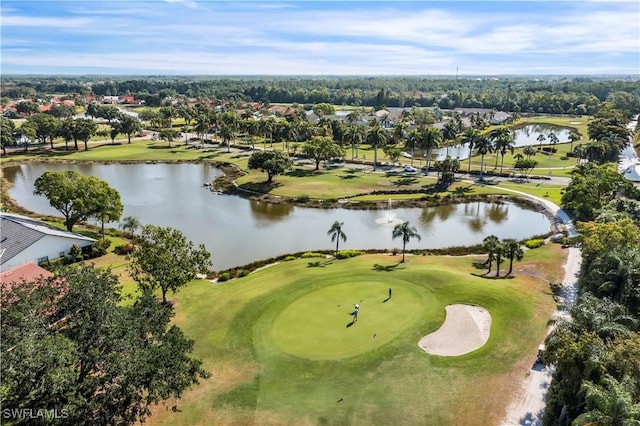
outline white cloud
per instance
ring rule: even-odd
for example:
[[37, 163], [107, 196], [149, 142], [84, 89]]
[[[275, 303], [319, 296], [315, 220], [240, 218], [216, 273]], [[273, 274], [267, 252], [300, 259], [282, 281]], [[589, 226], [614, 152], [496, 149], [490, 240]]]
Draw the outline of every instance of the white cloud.
[[[583, 4], [560, 3], [564, 13], [537, 12], [535, 8], [518, 12], [512, 6], [509, 12], [440, 7], [428, 2], [416, 2], [413, 9], [388, 3], [347, 2], [342, 9], [317, 7], [312, 12], [305, 2], [225, 3], [184, 0], [165, 0], [161, 2], [121, 2], [114, 8], [112, 2], [96, 1], [91, 7], [70, 4], [65, 16], [20, 16], [16, 10], [7, 13], [3, 8], [3, 67], [43, 67], [49, 65], [58, 69], [113, 68], [122, 64], [122, 70], [149, 70], [155, 72], [215, 74], [341, 74], [453, 74], [458, 64], [471, 74], [520, 73], [595, 73], [594, 63], [610, 72], [630, 73], [638, 63], [638, 40], [639, 36], [638, 7], [629, 3]], [[30, 35], [33, 52], [40, 53], [25, 59], [8, 48], [28, 47]], [[206, 7], [215, 3], [215, 12]], [[11, 44], [12, 39], [26, 42]]]
[[183, 4], [188, 7], [191, 8], [198, 8], [198, 4], [194, 1], [190, 0], [164, 0], [165, 2], [170, 3], [178, 3]]

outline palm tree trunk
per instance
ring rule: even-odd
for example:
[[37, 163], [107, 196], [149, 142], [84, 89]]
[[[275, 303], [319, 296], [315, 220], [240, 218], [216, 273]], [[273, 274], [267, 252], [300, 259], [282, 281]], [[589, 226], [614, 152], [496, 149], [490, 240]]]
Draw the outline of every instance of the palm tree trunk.
[[510, 262], [509, 269], [507, 273], [507, 276], [511, 275], [512, 271], [513, 263], [513, 256], [510, 256], [509, 258]]
[[467, 174], [471, 173], [470, 172], [471, 162], [472, 154], [472, 150], [470, 147], [469, 154], [468, 163], [468, 167]]
[[336, 235], [336, 244], [335, 257], [337, 257], [339, 246], [339, 235]]
[[377, 158], [377, 145], [378, 144], [374, 145], [374, 155], [373, 170], [376, 170]]
[[403, 240], [402, 258], [402, 263], [406, 262], [405, 261], [405, 250], [406, 244]]
[[481, 163], [480, 178], [481, 182], [483, 179], [483, 175], [484, 159], [484, 154], [482, 154], [481, 159]]

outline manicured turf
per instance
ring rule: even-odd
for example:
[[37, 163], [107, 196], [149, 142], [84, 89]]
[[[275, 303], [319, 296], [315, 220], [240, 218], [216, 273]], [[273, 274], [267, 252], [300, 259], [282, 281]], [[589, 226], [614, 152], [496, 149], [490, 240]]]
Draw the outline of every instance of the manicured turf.
[[[557, 282], [561, 273], [562, 249], [554, 245], [533, 251], [514, 267], [516, 278], [495, 280], [480, 277], [484, 271], [473, 267], [474, 257], [407, 256], [408, 263], [398, 263], [399, 256], [379, 254], [319, 263], [301, 259], [274, 265], [237, 280], [216, 284], [198, 280], [171, 297], [176, 303], [176, 323], [196, 341], [194, 353], [214, 375], [187, 392], [179, 402], [180, 413], [173, 413], [159, 407], [151, 419], [153, 424], [470, 424], [495, 424], [499, 422], [514, 392], [531, 365], [537, 345], [542, 341], [553, 304], [548, 281]], [[429, 356], [418, 347], [420, 337], [437, 329], [444, 320], [446, 306], [454, 303], [466, 303], [486, 307], [492, 316], [491, 336], [487, 344], [478, 350], [460, 357]], [[354, 303], [361, 303], [359, 321], [347, 328]], [[389, 286], [393, 288], [393, 298], [384, 304]]]
[[[284, 352], [304, 358], [315, 359], [341, 359], [357, 355], [386, 344], [404, 330], [417, 323], [427, 309], [428, 301], [428, 290], [402, 280], [344, 282], [340, 277], [336, 277], [340, 284], [325, 283], [323, 287], [295, 300], [277, 316], [270, 331], [271, 338], [276, 346]], [[354, 322], [352, 315], [355, 303], [359, 304], [358, 321]], [[396, 295], [389, 300], [387, 290], [391, 287], [396, 289]]]

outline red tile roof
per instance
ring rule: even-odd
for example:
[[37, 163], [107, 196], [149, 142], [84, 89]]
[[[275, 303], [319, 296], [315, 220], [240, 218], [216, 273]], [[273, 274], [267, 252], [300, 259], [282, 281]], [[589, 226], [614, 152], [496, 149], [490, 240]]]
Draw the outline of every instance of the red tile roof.
[[31, 282], [35, 281], [41, 277], [47, 278], [55, 276], [54, 274], [30, 261], [29, 263], [4, 271], [0, 275], [0, 282], [4, 288], [10, 288], [15, 285], [25, 282]]

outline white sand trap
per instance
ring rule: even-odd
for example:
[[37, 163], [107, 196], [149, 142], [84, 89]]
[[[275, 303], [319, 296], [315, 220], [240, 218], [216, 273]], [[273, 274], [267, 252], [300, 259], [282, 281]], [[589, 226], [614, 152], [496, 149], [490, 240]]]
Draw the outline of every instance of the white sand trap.
[[450, 356], [458, 356], [466, 354], [475, 350], [483, 346], [487, 341], [489, 337], [491, 324], [491, 317], [488, 311], [482, 307], [460, 304], [446, 306], [446, 317], [445, 321], [439, 329], [434, 332], [423, 337], [418, 344], [425, 352], [435, 355]]

